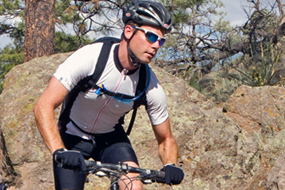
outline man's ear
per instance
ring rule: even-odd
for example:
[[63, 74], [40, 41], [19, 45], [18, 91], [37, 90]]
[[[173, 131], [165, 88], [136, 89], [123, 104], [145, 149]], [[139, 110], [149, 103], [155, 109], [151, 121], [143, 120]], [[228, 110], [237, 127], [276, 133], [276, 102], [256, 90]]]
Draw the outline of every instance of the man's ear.
[[132, 37], [134, 30], [132, 27], [133, 26], [127, 25], [126, 25], [124, 29], [124, 35], [127, 40], [128, 40]]

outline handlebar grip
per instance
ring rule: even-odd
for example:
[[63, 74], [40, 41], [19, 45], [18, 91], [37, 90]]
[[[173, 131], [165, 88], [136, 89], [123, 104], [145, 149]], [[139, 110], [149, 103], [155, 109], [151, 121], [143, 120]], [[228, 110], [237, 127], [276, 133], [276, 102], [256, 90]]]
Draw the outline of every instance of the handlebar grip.
[[92, 166], [92, 162], [88, 160], [86, 160], [84, 161], [87, 168], [93, 167]]
[[96, 161], [90, 160], [84, 160], [85, 164], [87, 168], [90, 168], [94, 167], [98, 165]]
[[156, 177], [159, 179], [165, 179], [165, 172], [163, 171], [157, 171], [156, 173]]

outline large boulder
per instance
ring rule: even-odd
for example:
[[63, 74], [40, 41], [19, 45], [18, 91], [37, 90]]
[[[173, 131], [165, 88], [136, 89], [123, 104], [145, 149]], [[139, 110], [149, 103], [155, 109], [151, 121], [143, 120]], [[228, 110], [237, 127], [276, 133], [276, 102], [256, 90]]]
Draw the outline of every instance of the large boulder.
[[[184, 81], [169, 74], [156, 66], [151, 67], [157, 75], [166, 93], [168, 106], [172, 129], [179, 148], [179, 163], [185, 173], [185, 178], [181, 185], [172, 187], [165, 185], [157, 184], [145, 185], [143, 189], [173, 189], [178, 190], [195, 189], [238, 189], [242, 190], [249, 189], [265, 189], [275, 182], [281, 170], [274, 169], [275, 161], [284, 150], [284, 140], [285, 134], [283, 125], [284, 117], [284, 101], [285, 89], [280, 87], [270, 87], [252, 88], [243, 86], [238, 89], [223, 106], [217, 106], [192, 87], [188, 86]], [[1, 103], [0, 107], [1, 113], [0, 118], [3, 140], [0, 146], [3, 150], [0, 156], [2, 163], [1, 178], [9, 182], [11, 187], [8, 189], [53, 189], [53, 182], [51, 157], [37, 129], [33, 113], [33, 108], [37, 100], [47, 85], [57, 66], [65, 60], [71, 53], [38, 58], [13, 68], [6, 76], [4, 89], [0, 97]], [[137, 115], [135, 124], [131, 133], [130, 138], [137, 154], [141, 167], [146, 168], [160, 169], [162, 165], [157, 152], [157, 144], [148, 117], [144, 111], [144, 108], [140, 108]], [[93, 189], [96, 182], [96, 189], [107, 189], [109, 182], [107, 178], [100, 178], [90, 175], [85, 189]], [[61, 108], [57, 108], [56, 113], [57, 118]], [[126, 122], [130, 119], [128, 115]]]

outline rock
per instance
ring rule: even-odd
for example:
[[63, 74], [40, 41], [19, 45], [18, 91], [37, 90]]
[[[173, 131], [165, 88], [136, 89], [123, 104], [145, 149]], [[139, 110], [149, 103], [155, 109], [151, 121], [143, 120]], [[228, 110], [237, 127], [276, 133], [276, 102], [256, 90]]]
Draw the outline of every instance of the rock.
[[[4, 89], [0, 97], [1, 101], [1, 110], [3, 110], [1, 116], [1, 127], [7, 151], [7, 156], [11, 161], [10, 165], [13, 169], [15, 175], [11, 175], [17, 180], [13, 180], [16, 188], [23, 189], [38, 189], [40, 186], [43, 189], [53, 189], [53, 177], [51, 167], [52, 165], [50, 153], [43, 142], [42, 138], [36, 126], [33, 112], [33, 108], [37, 100], [47, 85], [52, 75], [57, 67], [70, 53], [65, 54], [59, 54], [49, 57], [41, 57], [15, 67], [5, 76]], [[47, 179], [43, 183], [41, 179]], [[58, 114], [59, 109], [55, 111]]]
[[[285, 159], [281, 154], [284, 150], [284, 98], [285, 90], [280, 87], [266, 87], [254, 88], [243, 86], [239, 87], [224, 104], [222, 107], [216, 105], [181, 79], [174, 77], [156, 66], [151, 67], [157, 75], [166, 93], [168, 106], [172, 129], [179, 148], [179, 163], [185, 173], [185, 178], [179, 186], [170, 186], [158, 184], [145, 185], [143, 189], [182, 189], [209, 190], [232, 189], [243, 190], [260, 189], [264, 190], [275, 182], [281, 186], [284, 182], [278, 177], [282, 175], [282, 159]], [[47, 85], [57, 66], [67, 58], [71, 53], [66, 53], [39, 58], [15, 67], [6, 75], [4, 90], [0, 96], [1, 104], [0, 108], [1, 112], [0, 121], [3, 137], [0, 154], [2, 165], [0, 169], [0, 175], [2, 179], [10, 182], [10, 189], [53, 189], [53, 182], [51, 157], [37, 129], [32, 110], [37, 100]], [[142, 106], [138, 111], [135, 124], [131, 133], [130, 138], [142, 168], [161, 169], [162, 165], [157, 152], [157, 144], [147, 115]], [[97, 189], [107, 189], [110, 180], [89, 175], [89, 181], [85, 186], [85, 190], [94, 189], [94, 183]], [[126, 119], [126, 126], [128, 126], [130, 115]], [[57, 118], [60, 111], [59, 107], [56, 111]], [[276, 162], [277, 158], [281, 162]]]

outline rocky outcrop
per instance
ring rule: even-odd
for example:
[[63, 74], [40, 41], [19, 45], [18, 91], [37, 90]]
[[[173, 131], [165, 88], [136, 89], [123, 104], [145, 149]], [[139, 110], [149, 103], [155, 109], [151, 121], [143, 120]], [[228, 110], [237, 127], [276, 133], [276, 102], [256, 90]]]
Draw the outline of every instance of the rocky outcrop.
[[37, 129], [33, 113], [33, 108], [37, 100], [47, 85], [53, 73], [57, 67], [69, 54], [59, 54], [49, 57], [42, 57], [15, 67], [5, 77], [4, 89], [0, 97], [1, 99], [1, 114], [0, 122], [8, 157], [11, 161], [11, 166], [14, 172], [13, 181], [15, 184], [14, 188], [19, 189], [53, 189], [53, 180], [51, 168], [51, 156], [43, 142], [40, 134]]
[[[159, 184], [144, 185], [144, 189], [197, 189], [238, 189], [243, 190], [275, 188], [276, 184], [282, 186], [284, 182], [279, 178], [283, 174], [284, 146], [285, 133], [284, 128], [284, 101], [285, 89], [281, 87], [268, 87], [254, 88], [242, 86], [221, 106], [217, 106], [196, 90], [188, 86], [184, 81], [169, 74], [157, 67], [153, 66], [153, 70], [157, 75], [166, 93], [169, 113], [173, 132], [176, 138], [179, 149], [179, 162], [185, 173], [185, 179], [181, 185], [171, 187]], [[36, 126], [32, 110], [37, 100], [47, 84], [58, 65], [71, 54], [65, 53], [36, 59], [13, 68], [6, 76], [4, 89], [0, 97], [1, 103], [0, 108], [1, 112], [0, 121], [2, 132], [2, 141], [0, 155], [2, 166], [0, 173], [2, 179], [10, 182], [10, 189], [53, 189], [53, 182], [51, 160], [51, 156], [44, 144]], [[138, 156], [141, 168], [149, 168], [160, 169], [162, 165], [157, 154], [157, 144], [150, 125], [149, 120], [142, 107], [140, 108], [130, 138]], [[108, 179], [100, 178], [90, 175], [85, 189], [94, 189], [94, 183], [96, 179], [96, 189], [106, 189], [109, 183]], [[59, 107], [55, 112], [58, 117]]]

